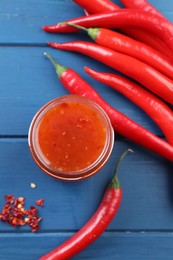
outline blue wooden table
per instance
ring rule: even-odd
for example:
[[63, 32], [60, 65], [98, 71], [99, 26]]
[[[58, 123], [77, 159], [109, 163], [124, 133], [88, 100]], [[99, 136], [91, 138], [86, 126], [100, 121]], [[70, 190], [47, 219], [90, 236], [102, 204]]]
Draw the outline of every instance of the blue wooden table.
[[[39, 213], [43, 218], [39, 232], [31, 233], [29, 227], [14, 228], [0, 221], [0, 260], [32, 260], [37, 259], [42, 255], [60, 244], [78, 230], [90, 217], [96, 209], [101, 199], [105, 185], [110, 178], [118, 157], [127, 147], [134, 150], [134, 154], [129, 154], [124, 160], [119, 169], [119, 177], [123, 190], [123, 199], [119, 212], [107, 229], [98, 240], [73, 259], [81, 259], [123, 260], [136, 259], [146, 260], [161, 259], [173, 259], [173, 184], [172, 163], [117, 135], [113, 152], [109, 160], [102, 170], [95, 176], [84, 181], [71, 183], [62, 182], [49, 177], [40, 170], [33, 160], [28, 147], [27, 136], [30, 123], [33, 117], [39, 108], [52, 99], [68, 93], [59, 82], [52, 66], [43, 54], [46, 50], [61, 63], [74, 69], [98, 90], [101, 96], [113, 106], [160, 137], [163, 136], [158, 127], [150, 120], [146, 114], [120, 94], [90, 78], [83, 70], [84, 65], [102, 71], [111, 71], [109, 68], [91, 59], [78, 54], [54, 50], [47, 47], [47, 41], [56, 41], [60, 42], [80, 39], [89, 40], [85, 34], [77, 34], [55, 35], [46, 33], [41, 30], [42, 25], [52, 24], [84, 14], [82, 10], [70, 0], [46, 0], [42, 1], [34, 0], [0, 0], [0, 114], [0, 210], [4, 206], [4, 194], [13, 194], [17, 197], [22, 196], [26, 197], [26, 207], [32, 205], [37, 199], [45, 198], [45, 206], [39, 209]], [[173, 1], [167, 0], [149, 0], [167, 17], [173, 22]], [[31, 183], [36, 183], [36, 189], [31, 188]], [[114, 0], [115, 3], [120, 4], [118, 0]]]

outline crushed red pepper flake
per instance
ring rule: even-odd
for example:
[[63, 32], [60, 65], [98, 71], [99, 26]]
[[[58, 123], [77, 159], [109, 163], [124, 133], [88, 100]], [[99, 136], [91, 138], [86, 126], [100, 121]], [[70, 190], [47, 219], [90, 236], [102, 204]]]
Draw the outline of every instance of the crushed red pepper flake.
[[[15, 199], [14, 195], [4, 195], [5, 203], [0, 214], [0, 221], [4, 221], [7, 224], [9, 224], [14, 227], [19, 226], [23, 226], [27, 224], [31, 228], [31, 232], [36, 232], [39, 228], [39, 223], [42, 219], [38, 214], [38, 210], [35, 206], [31, 206], [29, 207], [31, 208], [27, 209], [24, 208], [25, 204], [25, 198], [23, 197], [19, 197]], [[37, 206], [43, 206], [44, 202], [44, 199], [40, 199], [35, 202]]]
[[43, 207], [44, 205], [44, 199], [40, 199], [35, 202], [37, 206]]

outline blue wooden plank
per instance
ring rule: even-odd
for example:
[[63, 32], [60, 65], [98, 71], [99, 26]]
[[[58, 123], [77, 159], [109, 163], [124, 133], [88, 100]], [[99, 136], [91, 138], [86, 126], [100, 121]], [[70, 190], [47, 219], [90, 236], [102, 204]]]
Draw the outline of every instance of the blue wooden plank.
[[[122, 152], [129, 147], [136, 151], [128, 155], [120, 167], [119, 176], [123, 190], [123, 200], [118, 214], [108, 228], [108, 230], [173, 230], [172, 211], [172, 166], [167, 161], [138, 148], [130, 143], [121, 140], [117, 140], [111, 158], [102, 170], [95, 176], [84, 181], [71, 183], [62, 182], [49, 177], [39, 169], [33, 160], [30, 154], [26, 139], [7, 139], [0, 141], [0, 163], [1, 167], [0, 176], [0, 210], [4, 202], [3, 196], [6, 194], [13, 194], [26, 197], [26, 206], [27, 208], [34, 203], [37, 199], [45, 198], [45, 207], [40, 209], [40, 214], [44, 217], [41, 226], [41, 231], [45, 231], [74, 230], [79, 229], [90, 217], [96, 209], [102, 197], [105, 186], [111, 178], [117, 159]], [[30, 230], [24, 227], [16, 230], [0, 221], [0, 231], [21, 232]], [[37, 185], [36, 190], [30, 187], [31, 181]]]
[[[112, 260], [129, 260], [133, 259], [150, 260], [172, 260], [173, 250], [173, 233], [161, 233], [159, 232], [155, 234], [151, 233], [117, 233], [119, 232], [112, 233], [106, 232], [87, 248], [83, 251], [71, 259], [78, 260], [84, 259], [97, 260], [103, 260], [107, 259]], [[48, 252], [57, 246], [70, 237], [73, 233], [50, 233], [46, 234], [4, 234], [0, 234], [0, 256], [2, 260], [30, 260], [37, 259], [44, 254]]]
[[[108, 68], [88, 58], [76, 54], [53, 50], [49, 50], [46, 46], [47, 41], [68, 41], [74, 39], [88, 39], [85, 34], [65, 35], [50, 35], [41, 30], [42, 24], [51, 24], [84, 14], [82, 9], [69, 0], [45, 0], [40, 2], [35, 0], [28, 1], [24, 0], [1, 0], [0, 7], [0, 54], [1, 58], [0, 69], [0, 116], [1, 120], [0, 133], [0, 210], [4, 204], [3, 196], [8, 193], [26, 197], [26, 207], [28, 207], [38, 199], [45, 198], [45, 207], [39, 209], [39, 213], [43, 218], [39, 233], [31, 234], [28, 227], [14, 229], [0, 221], [0, 260], [24, 260], [37, 259], [41, 255], [58, 245], [79, 229], [90, 217], [98, 206], [106, 184], [111, 176], [116, 161], [120, 154], [128, 147], [134, 149], [135, 153], [128, 155], [120, 167], [119, 176], [123, 190], [123, 200], [119, 212], [106, 231], [99, 239], [88, 248], [73, 259], [116, 259], [120, 260], [139, 259], [172, 259], [173, 251], [172, 243], [173, 237], [172, 204], [173, 200], [172, 185], [172, 164], [165, 160], [123, 139], [118, 136], [111, 158], [103, 169], [95, 176], [85, 181], [74, 183], [61, 182], [49, 177], [40, 170], [34, 162], [30, 154], [26, 138], [19, 138], [27, 135], [30, 122], [36, 111], [49, 100], [68, 93], [58, 82], [53, 68], [43, 55], [43, 51], [49, 51], [59, 62], [76, 70], [112, 105], [133, 119], [158, 135], [163, 135], [152, 121], [141, 111], [119, 94], [103, 85], [94, 81], [84, 73], [83, 66], [87, 65], [98, 70], [113, 71]], [[173, 2], [168, 0], [163, 1], [151, 0], [149, 1], [173, 22]], [[38, 186], [34, 189], [30, 187], [31, 181]], [[120, 0], [114, 0], [114, 2], [120, 4]], [[4, 137], [13, 136], [13, 138], [1, 138]]]
[[[27, 43], [31, 44], [36, 43], [44, 44], [48, 41], [67, 41], [72, 39], [76, 39], [80, 37], [79, 35], [58, 35], [48, 34], [42, 31], [42, 26], [46, 24], [47, 25], [53, 24], [72, 18], [83, 15], [83, 10], [79, 7], [71, 0], [61, 1], [63, 0], [54, 1], [46, 0], [41, 2], [33, 0], [28, 1], [26, 0], [1, 0], [0, 23], [0, 42], [1, 44], [20, 43], [20, 44]], [[153, 0], [149, 1], [154, 5], [165, 15], [173, 22], [173, 17], [171, 13], [170, 13], [173, 8], [173, 2], [169, 0], [161, 1]], [[118, 0], [113, 1], [118, 4], [121, 2]]]
[[0, 24], [0, 31], [5, 33], [1, 33], [0, 38], [0, 43], [31, 43], [35, 42], [40, 43], [47, 43], [48, 39], [54, 40], [57, 39], [57, 35], [49, 35], [49, 38], [48, 38], [46, 33], [42, 31], [42, 26], [45, 24], [49, 24], [56, 23], [59, 19], [62, 20], [66, 19], [68, 11], [68, 17], [71, 18], [84, 14], [83, 10], [75, 4], [70, 0], [64, 1], [60, 0], [56, 1], [48, 1], [50, 0], [40, 2], [33, 0], [29, 1], [23, 0], [19, 0], [14, 2], [13, 0], [7, 0], [1, 1]]
[[99, 71], [114, 71], [109, 68], [92, 59], [83, 56], [79, 54], [75, 54], [51, 49], [49, 48], [36, 48], [32, 47], [28, 48], [22, 48], [18, 47], [14, 48], [10, 47], [1, 47], [0, 50], [1, 61], [0, 66], [0, 76], [1, 80], [0, 89], [0, 116], [1, 120], [0, 129], [0, 135], [27, 135], [30, 123], [33, 117], [39, 108], [52, 99], [69, 93], [64, 88], [57, 78], [55, 71], [52, 65], [43, 55], [44, 51], [47, 51], [51, 54], [62, 64], [73, 69], [77, 72], [96, 89], [105, 100], [118, 110], [122, 112], [157, 135], [162, 135], [161, 131], [147, 115], [135, 105], [119, 93], [93, 79], [85, 73], [83, 68], [86, 65]]

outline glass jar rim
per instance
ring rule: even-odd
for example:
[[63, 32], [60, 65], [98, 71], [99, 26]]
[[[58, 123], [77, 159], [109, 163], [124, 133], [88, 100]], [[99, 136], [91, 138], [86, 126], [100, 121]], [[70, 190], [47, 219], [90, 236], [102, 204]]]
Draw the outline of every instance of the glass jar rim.
[[[48, 102], [39, 109], [32, 120], [29, 128], [28, 137], [28, 142], [30, 149], [32, 155], [37, 164], [39, 165], [42, 170], [51, 176], [63, 180], [79, 180], [90, 176], [97, 172], [105, 164], [109, 157], [112, 151], [114, 142], [114, 132], [110, 120], [108, 116], [101, 106], [94, 101], [86, 97], [72, 94], [68, 94], [54, 99]], [[46, 113], [50, 109], [56, 105], [63, 103], [64, 102], [81, 102], [88, 105], [98, 113], [104, 124], [106, 128], [106, 138], [104, 147], [101, 153], [97, 159], [90, 165], [80, 170], [74, 171], [61, 171], [49, 166], [43, 158], [44, 155], [40, 156], [40, 152], [38, 148], [35, 136], [38, 131], [38, 126], [41, 120]]]

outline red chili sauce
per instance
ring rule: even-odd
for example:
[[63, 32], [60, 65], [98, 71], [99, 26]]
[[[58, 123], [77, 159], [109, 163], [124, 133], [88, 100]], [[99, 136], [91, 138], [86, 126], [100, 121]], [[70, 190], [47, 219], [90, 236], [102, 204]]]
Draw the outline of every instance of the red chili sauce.
[[38, 131], [38, 142], [42, 153], [46, 158], [49, 162], [50, 166], [63, 172], [77, 171], [85, 168], [93, 163], [99, 156], [102, 152], [105, 145], [106, 139], [106, 131], [104, 123], [99, 114], [95, 110], [88, 106], [84, 104], [76, 102], [65, 102], [56, 105], [46, 112], [43, 118], [40, 123]]

